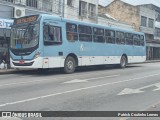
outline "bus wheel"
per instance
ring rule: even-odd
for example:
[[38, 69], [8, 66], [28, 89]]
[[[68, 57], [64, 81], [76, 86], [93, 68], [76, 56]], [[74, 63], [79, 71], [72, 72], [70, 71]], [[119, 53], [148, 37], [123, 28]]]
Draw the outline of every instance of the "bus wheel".
[[120, 66], [121, 68], [125, 68], [127, 63], [127, 59], [126, 56], [123, 55], [121, 58], [120, 62]]
[[64, 66], [64, 72], [68, 74], [70, 74], [74, 72], [75, 70], [76, 62], [75, 64], [75, 59], [72, 57], [70, 56], [66, 58]]

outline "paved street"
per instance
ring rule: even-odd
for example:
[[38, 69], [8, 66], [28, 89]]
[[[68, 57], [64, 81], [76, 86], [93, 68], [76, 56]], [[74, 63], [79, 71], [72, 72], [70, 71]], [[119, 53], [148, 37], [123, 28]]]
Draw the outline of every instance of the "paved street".
[[[35, 71], [19, 72], [11, 74], [0, 75], [0, 111], [143, 111], [148, 110], [153, 108], [160, 103], [160, 63], [159, 62], [155, 63], [148, 63], [142, 64], [130, 65], [125, 69], [120, 69], [112, 67], [108, 67], [105, 69], [99, 68], [101, 69], [90, 68], [86, 69], [82, 68], [78, 70], [73, 74], [63, 74], [57, 70], [56, 71], [52, 71], [47, 74], [41, 74]], [[61, 120], [69, 120], [66, 118], [58, 118]], [[125, 120], [120, 118], [115, 118], [118, 120]], [[81, 118], [75, 118], [72, 120], [79, 119]], [[85, 120], [83, 117], [81, 120]], [[86, 118], [87, 120], [90, 118]], [[103, 119], [107, 118], [100, 118]]]

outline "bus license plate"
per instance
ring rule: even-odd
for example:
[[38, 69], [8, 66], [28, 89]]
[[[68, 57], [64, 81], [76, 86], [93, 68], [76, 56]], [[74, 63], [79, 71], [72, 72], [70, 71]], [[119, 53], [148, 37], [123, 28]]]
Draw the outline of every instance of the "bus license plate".
[[19, 64], [24, 64], [26, 62], [24, 61], [19, 61]]

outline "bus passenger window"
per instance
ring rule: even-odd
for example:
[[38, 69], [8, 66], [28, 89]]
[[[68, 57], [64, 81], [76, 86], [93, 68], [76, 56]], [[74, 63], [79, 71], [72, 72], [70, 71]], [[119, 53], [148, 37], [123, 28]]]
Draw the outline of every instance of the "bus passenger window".
[[104, 35], [104, 29], [98, 28], [93, 28], [93, 35], [94, 33], [93, 38], [94, 42], [104, 43], [105, 42]]
[[144, 36], [142, 34], [140, 37], [140, 45], [143, 46], [144, 46]]
[[125, 42], [124, 33], [122, 32], [117, 31], [116, 34], [116, 43], [119, 44], [125, 44]]
[[135, 35], [133, 35], [134, 45], [139, 46], [140, 46], [140, 35], [133, 34]]
[[66, 32], [67, 40], [70, 41], [77, 41], [78, 39], [77, 26], [76, 24], [70, 23], [66, 23]]
[[109, 30], [105, 30], [105, 34], [106, 42], [108, 43], [115, 44], [115, 31]]
[[125, 36], [126, 40], [125, 38], [126, 42], [126, 45], [133, 45], [133, 35], [130, 33], [125, 33]]
[[67, 32], [67, 40], [72, 40], [70, 41], [74, 40], [73, 34], [71, 32]]
[[79, 25], [78, 28], [79, 37], [79, 41], [90, 42], [92, 42], [92, 28], [89, 26]]

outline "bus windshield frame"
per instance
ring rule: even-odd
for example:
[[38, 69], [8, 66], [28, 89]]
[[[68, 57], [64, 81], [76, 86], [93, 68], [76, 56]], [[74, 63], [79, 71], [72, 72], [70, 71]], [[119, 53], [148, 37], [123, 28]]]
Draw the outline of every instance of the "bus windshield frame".
[[38, 37], [39, 39], [39, 30], [40, 32], [39, 23], [37, 22], [33, 23], [31, 23], [19, 25], [17, 26], [13, 26], [11, 30], [11, 41], [10, 48], [13, 49], [22, 49], [29, 48], [33, 47], [37, 45], [39, 40]]

